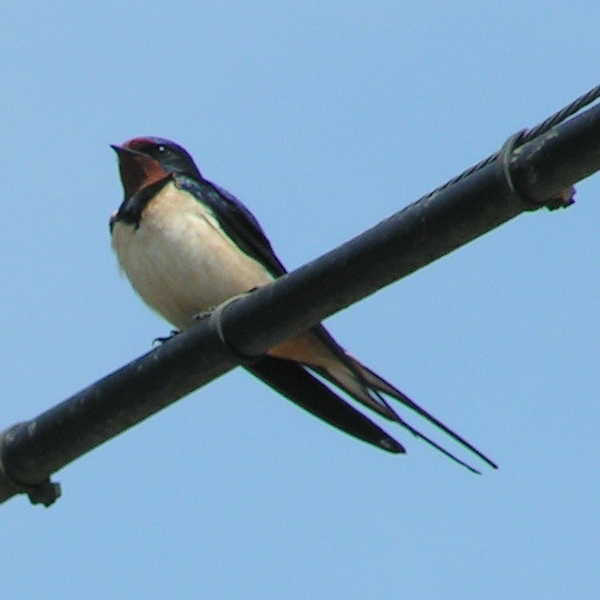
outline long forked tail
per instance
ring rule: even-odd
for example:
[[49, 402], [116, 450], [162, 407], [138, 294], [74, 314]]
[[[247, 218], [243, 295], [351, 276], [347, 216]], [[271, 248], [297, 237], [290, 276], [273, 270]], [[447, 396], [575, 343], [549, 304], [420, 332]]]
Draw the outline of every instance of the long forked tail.
[[293, 401], [322, 419], [358, 438], [388, 450], [391, 439], [396, 446], [396, 453], [405, 451], [397, 442], [308, 371], [311, 371], [327, 380], [345, 392], [352, 398], [384, 417], [399, 424], [412, 434], [418, 437], [449, 458], [473, 472], [479, 472], [447, 449], [411, 425], [394, 410], [384, 395], [394, 399], [423, 418], [493, 468], [498, 468], [495, 463], [462, 437], [344, 350], [322, 325], [318, 325], [275, 347], [262, 359], [246, 367], [250, 371]]
[[416, 403], [395, 387], [352, 356], [344, 352], [343, 363], [344, 367], [333, 369], [313, 369], [321, 375], [345, 391], [355, 399], [389, 419], [398, 423], [412, 434], [421, 439], [451, 459], [475, 473], [480, 472], [447, 450], [435, 441], [419, 431], [404, 420], [390, 405], [383, 394], [393, 398], [438, 428], [451, 438], [474, 454], [494, 469], [498, 469], [498, 465], [464, 438]]
[[[462, 436], [451, 429], [430, 413], [417, 404], [395, 387], [355, 359], [352, 359], [355, 361], [364, 381], [371, 391], [379, 397], [384, 403], [385, 399], [380, 396], [382, 392], [394, 398], [429, 422], [437, 427], [451, 438], [470, 451], [494, 469], [498, 469], [498, 465], [469, 442]], [[396, 415], [396, 420], [415, 435], [422, 438], [425, 437]], [[434, 443], [433, 445], [439, 449], [441, 449]]]
[[451, 429], [430, 413], [417, 404], [394, 386], [344, 350], [321, 324], [310, 330], [309, 335], [320, 344], [322, 348], [326, 348], [330, 358], [318, 364], [309, 364], [308, 367], [344, 391], [354, 399], [388, 419], [398, 423], [415, 436], [420, 438], [440, 452], [471, 471], [479, 473], [478, 471], [408, 423], [394, 410], [383, 395], [393, 398], [429, 422], [494, 469], [498, 468], [497, 464], [481, 452], [463, 437]]

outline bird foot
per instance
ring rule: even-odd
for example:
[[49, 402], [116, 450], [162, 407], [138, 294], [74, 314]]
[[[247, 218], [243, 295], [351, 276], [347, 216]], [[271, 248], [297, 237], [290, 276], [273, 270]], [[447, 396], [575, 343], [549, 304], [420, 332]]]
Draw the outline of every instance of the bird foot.
[[193, 316], [193, 320], [198, 321], [202, 320], [209, 317], [217, 310], [221, 310], [233, 302], [248, 295], [260, 288], [254, 287], [245, 292], [233, 296], [227, 299], [217, 306], [213, 306], [208, 309], [199, 312]]
[[193, 320], [196, 321], [200, 321], [206, 318], [210, 317], [210, 316], [215, 309], [215, 307], [212, 307], [207, 310], [201, 311], [193, 316]]
[[152, 345], [162, 345], [180, 333], [178, 330], [172, 330], [170, 334], [171, 335], [154, 338]]

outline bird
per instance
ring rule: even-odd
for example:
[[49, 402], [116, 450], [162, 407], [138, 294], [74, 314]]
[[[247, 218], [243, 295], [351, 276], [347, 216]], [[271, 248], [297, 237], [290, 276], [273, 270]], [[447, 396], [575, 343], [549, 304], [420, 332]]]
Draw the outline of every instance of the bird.
[[[247, 207], [227, 190], [204, 178], [190, 154], [180, 145], [163, 137], [145, 136], [131, 139], [120, 145], [111, 145], [117, 156], [124, 199], [109, 221], [111, 243], [120, 269], [146, 304], [180, 331], [193, 327], [198, 316], [214, 309], [226, 301], [270, 283], [287, 272], [257, 220]], [[305, 410], [352, 436], [386, 451], [397, 454], [406, 453], [405, 447], [339, 393], [343, 393], [380, 416], [396, 423], [446, 456], [474, 473], [482, 472], [411, 425], [392, 405], [389, 399], [422, 418], [493, 469], [498, 465], [462, 437], [342, 348], [321, 323], [301, 334], [276, 346], [244, 368]]]

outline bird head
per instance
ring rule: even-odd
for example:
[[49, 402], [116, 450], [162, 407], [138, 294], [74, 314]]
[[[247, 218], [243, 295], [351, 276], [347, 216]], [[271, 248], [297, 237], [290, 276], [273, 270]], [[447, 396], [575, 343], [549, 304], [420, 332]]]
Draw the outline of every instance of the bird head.
[[136, 193], [154, 183], [172, 175], [179, 174], [200, 180], [202, 177], [192, 158], [184, 148], [169, 140], [158, 137], [138, 137], [130, 140], [121, 145], [111, 145], [118, 157], [120, 174], [126, 198], [130, 198]]

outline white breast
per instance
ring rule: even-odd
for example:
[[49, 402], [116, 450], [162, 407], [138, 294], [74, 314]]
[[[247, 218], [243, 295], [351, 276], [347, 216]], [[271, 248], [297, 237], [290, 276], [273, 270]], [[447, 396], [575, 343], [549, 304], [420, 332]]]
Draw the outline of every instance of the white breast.
[[200, 312], [216, 306], [226, 299], [274, 280], [268, 271], [256, 261], [240, 251], [221, 229], [212, 212], [187, 192], [179, 189], [170, 181], [145, 208], [138, 228], [122, 222], [115, 222], [112, 234], [112, 245], [121, 268], [144, 301], [179, 329], [185, 329], [193, 323], [193, 317]]

